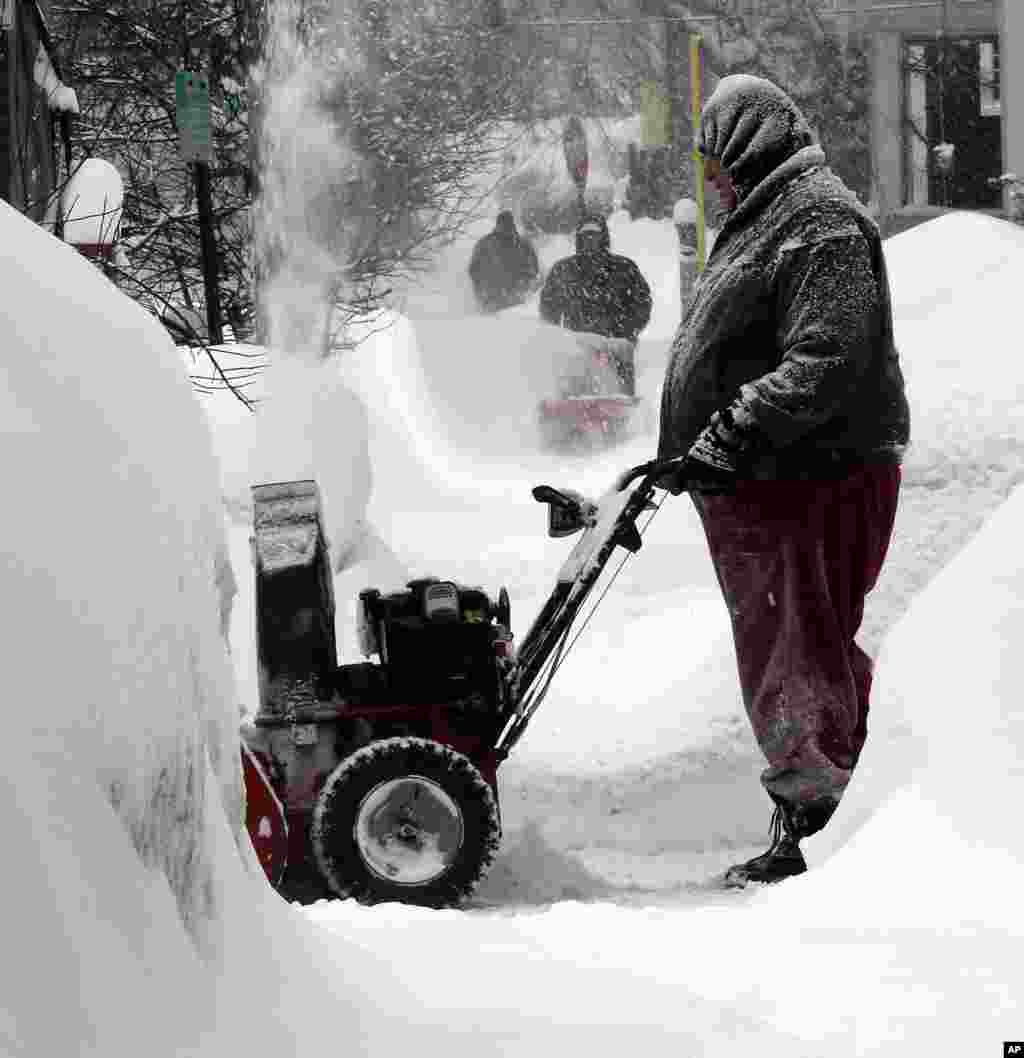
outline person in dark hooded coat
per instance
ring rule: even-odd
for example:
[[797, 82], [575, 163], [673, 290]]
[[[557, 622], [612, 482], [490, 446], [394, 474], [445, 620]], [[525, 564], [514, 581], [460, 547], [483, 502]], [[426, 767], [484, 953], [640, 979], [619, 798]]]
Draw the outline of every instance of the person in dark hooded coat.
[[872, 662], [855, 642], [867, 595], [880, 573], [894, 525], [903, 452], [909, 441], [909, 412], [893, 332], [890, 292], [879, 230], [856, 198], [829, 169], [800, 110], [780, 88], [758, 77], [734, 76], [723, 78], [703, 109], [699, 150], [727, 214], [673, 343], [663, 387], [658, 458], [680, 458], [679, 470], [661, 482], [673, 492], [689, 490], [703, 524], [715, 570], [730, 613], [744, 705], [768, 766], [761, 779], [775, 806], [770, 849], [725, 873], [727, 885], [777, 881], [807, 869], [798, 842], [825, 826], [849, 781], [866, 737]]
[[[539, 309], [542, 319], [575, 332], [583, 332], [635, 343], [639, 334], [649, 322], [652, 305], [650, 289], [638, 266], [629, 258], [611, 253], [608, 225], [604, 217], [598, 214], [582, 218], [575, 233], [576, 253], [555, 263], [548, 274], [541, 292]], [[630, 354], [628, 362], [619, 362], [618, 368], [626, 393], [632, 393], [635, 385], [634, 368]], [[616, 353], [616, 361], [623, 361], [622, 353]]]
[[482, 311], [494, 312], [523, 302], [535, 287], [539, 278], [539, 263], [533, 245], [517, 231], [513, 215], [509, 210], [502, 210], [497, 216], [494, 230], [483, 237], [475, 246], [468, 269], [478, 303]]
[[610, 236], [606, 220], [602, 215], [584, 217], [575, 230], [576, 253], [555, 263], [548, 274], [541, 293], [540, 312], [543, 319], [573, 331], [591, 333], [634, 341], [649, 321], [652, 303], [649, 286], [635, 263], [630, 258], [610, 253]]

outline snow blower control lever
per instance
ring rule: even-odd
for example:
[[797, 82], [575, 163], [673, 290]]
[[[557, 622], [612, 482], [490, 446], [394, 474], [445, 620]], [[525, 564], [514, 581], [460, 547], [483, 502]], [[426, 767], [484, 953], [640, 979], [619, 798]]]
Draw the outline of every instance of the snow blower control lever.
[[533, 488], [532, 493], [535, 499], [548, 505], [548, 535], [554, 538], [569, 536], [588, 526], [594, 525], [597, 512], [596, 506], [577, 493], [569, 490], [558, 490], [550, 486], [543, 485]]

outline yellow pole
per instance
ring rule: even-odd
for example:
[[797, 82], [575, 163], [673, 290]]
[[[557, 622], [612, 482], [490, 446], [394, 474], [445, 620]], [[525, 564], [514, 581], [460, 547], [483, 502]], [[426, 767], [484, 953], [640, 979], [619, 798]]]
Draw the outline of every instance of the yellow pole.
[[702, 105], [702, 76], [703, 56], [702, 37], [698, 34], [691, 34], [689, 39], [690, 49], [689, 63], [690, 73], [693, 134], [694, 191], [697, 210], [696, 237], [696, 270], [699, 275], [704, 269], [706, 254], [705, 207], [703, 161], [698, 151]]

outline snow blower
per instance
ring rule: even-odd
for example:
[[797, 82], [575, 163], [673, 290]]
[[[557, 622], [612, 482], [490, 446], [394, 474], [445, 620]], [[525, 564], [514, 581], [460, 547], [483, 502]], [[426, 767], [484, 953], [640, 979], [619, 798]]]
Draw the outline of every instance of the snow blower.
[[574, 334], [579, 352], [565, 364], [558, 380], [558, 396], [540, 401], [538, 408], [538, 422], [542, 446], [554, 449], [590, 449], [608, 446], [626, 438], [633, 432], [642, 402], [635, 394], [635, 342], [583, 332]]
[[582, 534], [556, 576], [556, 585], [516, 649], [513, 644], [509, 595], [504, 587], [493, 600], [482, 589], [435, 578], [414, 579], [402, 592], [361, 591], [358, 596], [357, 637], [366, 661], [337, 665], [334, 634], [334, 603], [328, 549], [322, 528], [319, 489], [312, 480], [254, 486], [252, 535], [260, 696], [258, 712], [241, 725], [250, 836], [270, 882], [285, 898], [305, 903], [328, 897], [350, 897], [364, 903], [395, 901], [434, 907], [458, 905], [476, 888], [496, 854], [501, 839], [497, 770], [523, 735], [574, 641], [570, 632], [615, 550], [624, 549], [623, 562], [641, 546], [640, 515], [654, 510], [655, 483], [675, 462], [646, 463], [627, 472], [599, 504], [544, 484], [533, 489], [534, 498], [547, 506], [550, 537]]

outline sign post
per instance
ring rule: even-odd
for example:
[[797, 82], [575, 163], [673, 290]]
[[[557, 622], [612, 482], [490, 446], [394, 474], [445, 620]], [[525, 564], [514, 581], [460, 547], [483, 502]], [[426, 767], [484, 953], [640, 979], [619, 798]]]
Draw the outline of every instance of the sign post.
[[585, 129], [578, 115], [572, 115], [568, 120], [563, 132], [563, 150], [568, 172], [576, 188], [579, 211], [581, 218], [585, 211], [585, 203], [584, 194], [588, 177], [589, 164], [587, 143]]
[[175, 77], [176, 113], [181, 157], [186, 162], [210, 162], [212, 158], [210, 127], [209, 83], [205, 75], [192, 71], [178, 70]]
[[213, 344], [222, 341], [222, 330], [217, 272], [217, 257], [209, 167], [212, 157], [212, 142], [210, 128], [209, 82], [206, 75], [191, 70], [178, 70], [175, 77], [176, 113], [181, 157], [194, 171], [206, 308], [208, 338]]
[[701, 125], [703, 68], [703, 45], [701, 35], [690, 34], [690, 71], [693, 136], [694, 194], [696, 205], [696, 268], [698, 275], [703, 271], [706, 258], [706, 232], [703, 160], [698, 150]]
[[659, 93], [657, 84], [653, 82], [643, 82], [640, 87], [641, 113], [641, 142], [644, 147], [659, 147], [670, 146], [672, 138], [670, 100]]

